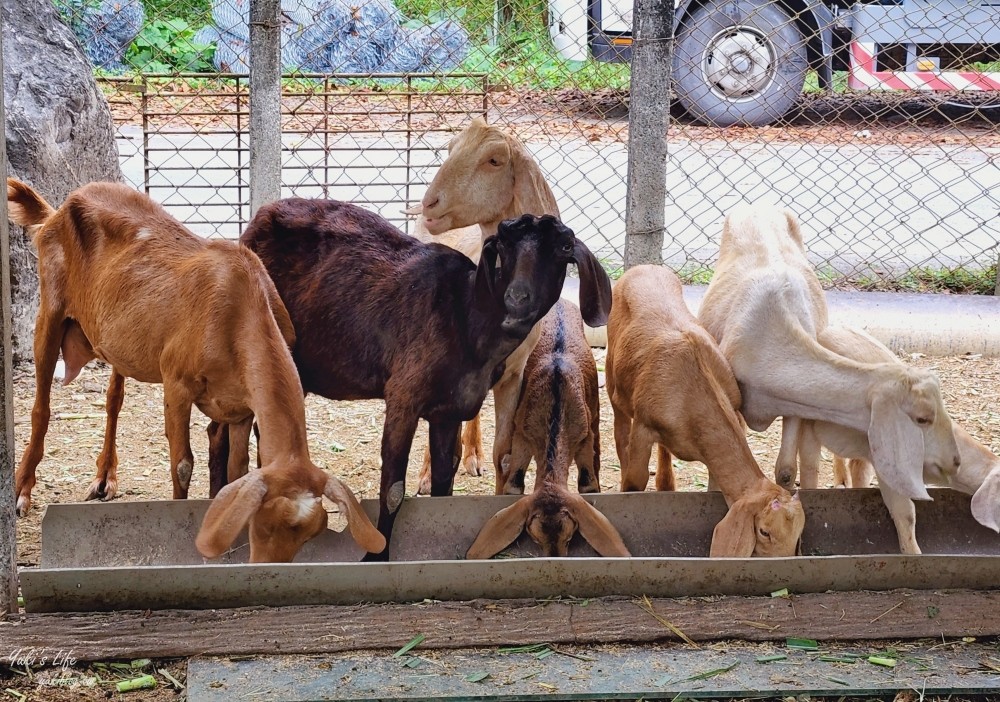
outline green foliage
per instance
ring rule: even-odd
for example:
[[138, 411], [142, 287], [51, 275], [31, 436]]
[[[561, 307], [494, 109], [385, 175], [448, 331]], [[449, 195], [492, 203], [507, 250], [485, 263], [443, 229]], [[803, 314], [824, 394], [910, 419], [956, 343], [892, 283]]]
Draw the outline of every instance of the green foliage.
[[153, 21], [173, 17], [178, 17], [184, 20], [197, 29], [210, 21], [211, 4], [209, 0], [143, 0], [147, 21]]
[[146, 23], [139, 35], [129, 47], [126, 53], [126, 61], [138, 71], [146, 73], [195, 72], [210, 72], [215, 70], [211, 62], [215, 49], [192, 40], [197, 29], [184, 19], [179, 17], [169, 19], [155, 19]]
[[538, 34], [521, 34], [513, 39], [507, 46], [474, 45], [460, 69], [472, 72], [482, 72], [488, 74], [491, 85], [507, 86], [534, 89], [555, 89], [575, 87], [584, 90], [590, 90], [606, 88], [625, 89], [629, 87], [629, 65], [597, 62], [591, 59], [584, 61], [572, 61], [561, 58], [546, 38], [539, 38]]

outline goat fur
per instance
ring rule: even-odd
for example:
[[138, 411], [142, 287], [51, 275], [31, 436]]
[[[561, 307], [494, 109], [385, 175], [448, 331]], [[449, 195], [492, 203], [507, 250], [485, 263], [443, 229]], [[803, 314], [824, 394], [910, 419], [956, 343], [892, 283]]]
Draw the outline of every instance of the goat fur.
[[[932, 372], [889, 363], [861, 363], [832, 352], [821, 345], [816, 336], [825, 326], [825, 301], [814, 273], [809, 270], [801, 233], [795, 214], [767, 205], [737, 207], [724, 221], [718, 264], [699, 311], [699, 319], [719, 344], [740, 385], [743, 402], [741, 411], [749, 427], [762, 432], [779, 416], [796, 421], [806, 419], [826, 421], [867, 433], [873, 462], [883, 486], [911, 499], [930, 499], [923, 482], [924, 471], [954, 473], [961, 461], [950, 417], [944, 407], [937, 378]], [[786, 433], [791, 441], [797, 436], [797, 426]]]
[[750, 451], [738, 411], [742, 401], [736, 378], [714, 340], [701, 326], [685, 305], [680, 281], [672, 271], [659, 266], [643, 265], [630, 268], [614, 286], [612, 311], [609, 318], [606, 386], [614, 414], [615, 443], [621, 467], [622, 491], [645, 491], [649, 475], [648, 469], [653, 443], [658, 445], [657, 487], [673, 486], [672, 454], [686, 461], [700, 461], [708, 467], [711, 484], [721, 490], [730, 510], [714, 531], [710, 553], [712, 557], [789, 556], [797, 555], [805, 518], [800, 499], [767, 479]]
[[[428, 187], [420, 205], [406, 212], [418, 215], [415, 236], [422, 241], [440, 243], [462, 252], [474, 262], [478, 262], [483, 243], [496, 232], [499, 222], [526, 214], [559, 216], [558, 206], [539, 166], [523, 144], [511, 134], [477, 117], [449, 143], [449, 155]], [[535, 327], [520, 347], [508, 357], [506, 371], [493, 389], [496, 416], [493, 459], [497, 481], [501, 479], [503, 459], [510, 454], [519, 391], [527, 358], [539, 338], [540, 328]], [[483, 453], [480, 419], [478, 415], [466, 425], [463, 437], [463, 464], [470, 475], [482, 475]], [[429, 493], [429, 461], [426, 454], [417, 493]], [[501, 494], [502, 487], [498, 483], [497, 494]]]
[[148, 197], [117, 183], [94, 183], [75, 190], [56, 211], [26, 184], [7, 178], [11, 221], [34, 228], [31, 237], [38, 252], [41, 297], [35, 332], [36, 391], [31, 438], [17, 472], [16, 485], [20, 510], [28, 510], [37, 465], [43, 454], [53, 372], [61, 347], [70, 380], [85, 363], [97, 357], [114, 367], [113, 376], [163, 384], [165, 420], [175, 498], [186, 498], [193, 460], [189, 440], [190, 415], [193, 404], [213, 420], [247, 427], [255, 413], [261, 428], [260, 452], [263, 468], [225, 488], [211, 505], [196, 543], [203, 555], [217, 557], [249, 523], [252, 562], [291, 560], [303, 543], [327, 527], [321, 498], [325, 495], [345, 511], [353, 537], [367, 550], [381, 551], [385, 544], [346, 485], [310, 463], [302, 391], [285, 338], [292, 330], [285, 310], [260, 260], [250, 251], [230, 241], [209, 241], [195, 236]]
[[[974, 439], [966, 430], [956, 424], [954, 431], [961, 457], [961, 465], [954, 471], [925, 471], [922, 478], [926, 484], [948, 487], [973, 496], [971, 506], [973, 516], [980, 524], [1000, 532], [1000, 458]], [[816, 487], [821, 445], [830, 448], [842, 464], [847, 457], [851, 483], [856, 487], [867, 487], [875, 470], [871, 463], [871, 452], [866, 433], [825, 422], [804, 420], [800, 429], [798, 448], [803, 487]], [[827, 327], [818, 335], [818, 341], [826, 348], [842, 356], [864, 363], [892, 363], [904, 366], [899, 358], [877, 340], [862, 330], [846, 327]], [[913, 501], [890, 490], [883, 490], [883, 497], [897, 530], [901, 552], [909, 554], [921, 553], [915, 534], [916, 515]], [[845, 485], [847, 476], [841, 476], [836, 483]]]
[[379, 529], [388, 541], [404, 492], [408, 454], [419, 417], [430, 422], [431, 495], [450, 495], [457, 462], [453, 460], [460, 423], [476, 415], [489, 389], [503, 372], [505, 360], [558, 299], [568, 264], [575, 262], [581, 270], [583, 314], [589, 321], [603, 323], [611, 303], [610, 283], [599, 263], [573, 232], [552, 216], [526, 216], [502, 223], [496, 235], [487, 240], [477, 267], [463, 254], [436, 244], [425, 244], [403, 234], [379, 216], [349, 204], [322, 200], [287, 199], [261, 207], [240, 240], [263, 260], [290, 315], [297, 337], [293, 355], [305, 390], [334, 400], [385, 398], [386, 414], [382, 440]]
[[578, 493], [599, 493], [600, 446], [599, 441], [600, 403], [596, 363], [584, 333], [583, 322], [579, 309], [569, 301], [558, 301], [541, 322], [541, 335], [526, 364], [522, 392], [517, 409], [511, 455], [504, 472], [506, 494], [523, 494], [525, 473], [533, 456], [537, 467], [533, 492], [490, 518], [467, 553], [469, 559], [491, 557], [511, 543], [525, 530], [547, 556], [567, 556], [570, 541], [577, 530], [600, 555], [622, 557], [630, 555], [620, 536], [608, 519], [582, 497], [568, 489], [570, 465], [575, 461], [578, 469]]

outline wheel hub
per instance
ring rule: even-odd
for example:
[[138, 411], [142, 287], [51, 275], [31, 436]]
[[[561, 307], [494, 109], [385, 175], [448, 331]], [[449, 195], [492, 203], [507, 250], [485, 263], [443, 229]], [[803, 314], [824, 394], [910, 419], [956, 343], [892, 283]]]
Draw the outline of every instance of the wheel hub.
[[775, 58], [771, 44], [763, 34], [749, 27], [730, 27], [719, 33], [708, 42], [704, 55], [702, 70], [706, 81], [718, 93], [727, 99], [736, 100], [749, 98], [765, 89], [774, 78]]

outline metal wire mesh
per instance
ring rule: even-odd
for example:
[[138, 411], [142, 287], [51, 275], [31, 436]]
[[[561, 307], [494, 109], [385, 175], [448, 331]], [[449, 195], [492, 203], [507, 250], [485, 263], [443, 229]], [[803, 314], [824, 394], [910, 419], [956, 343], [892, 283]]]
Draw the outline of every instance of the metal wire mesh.
[[[696, 0], [677, 5], [673, 51], [664, 260], [690, 281], [707, 281], [715, 258], [722, 216], [737, 201], [770, 198], [793, 209], [802, 221], [810, 253], [828, 285], [991, 292], [996, 280], [1000, 202], [997, 150], [1000, 140], [1000, 7], [963, 0], [884, 0], [880, 4], [798, 3], [791, 0]], [[367, 204], [405, 226], [400, 210], [419, 199], [452, 134], [478, 113], [506, 127], [524, 141], [544, 170], [566, 220], [612, 268], [620, 266], [624, 249], [627, 163], [631, 1], [611, 0], [285, 0], [282, 6], [283, 115], [283, 194], [340, 198]], [[236, 236], [247, 219], [247, 0], [57, 0], [101, 73], [119, 122], [122, 159], [127, 176], [203, 234]]]

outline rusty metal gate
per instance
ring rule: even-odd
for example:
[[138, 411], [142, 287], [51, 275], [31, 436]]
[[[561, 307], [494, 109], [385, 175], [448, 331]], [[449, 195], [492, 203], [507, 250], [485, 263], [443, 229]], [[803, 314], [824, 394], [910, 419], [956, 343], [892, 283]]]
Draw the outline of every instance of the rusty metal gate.
[[[419, 198], [443, 157], [452, 131], [463, 128], [473, 116], [486, 116], [490, 101], [486, 74], [467, 73], [438, 76], [387, 74], [348, 85], [357, 75], [296, 75], [283, 81], [282, 112], [283, 142], [282, 195], [350, 200], [376, 211], [406, 230], [410, 223], [400, 210]], [[238, 237], [249, 218], [248, 159], [249, 87], [246, 75], [187, 74], [179, 76], [145, 75], [128, 78], [101, 77], [115, 121], [121, 165], [126, 181], [164, 205], [172, 214], [201, 236]]]

